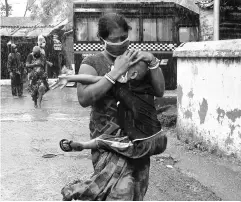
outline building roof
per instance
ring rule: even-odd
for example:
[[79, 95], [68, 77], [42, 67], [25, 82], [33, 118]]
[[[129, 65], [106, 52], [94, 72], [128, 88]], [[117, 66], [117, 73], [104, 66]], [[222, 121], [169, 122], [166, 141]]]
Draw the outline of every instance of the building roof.
[[45, 36], [46, 36], [53, 31], [56, 27], [57, 26], [63, 23], [63, 22], [56, 21], [51, 24], [47, 25], [44, 24], [39, 21], [35, 20], [33, 20], [29, 17], [1, 17], [0, 28], [0, 35], [3, 36], [20, 36], [35, 37], [41, 34]]
[[77, 4], [80, 3], [118, 3], [116, 2], [125, 3], [125, 2], [132, 3], [136, 3], [147, 2], [145, 3], [152, 2], [160, 2], [175, 3], [180, 5], [194, 12], [199, 14], [199, 8], [196, 3], [197, 3], [197, 0], [73, 0], [73, 3]]
[[1, 17], [1, 20], [0, 27], [45, 27], [47, 26], [43, 24], [36, 20], [33, 20], [29, 17]]

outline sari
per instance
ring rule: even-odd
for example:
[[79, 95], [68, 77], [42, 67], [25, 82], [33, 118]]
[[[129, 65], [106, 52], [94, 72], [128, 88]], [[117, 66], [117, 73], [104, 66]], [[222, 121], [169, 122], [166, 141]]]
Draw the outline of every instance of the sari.
[[48, 78], [47, 74], [44, 69], [45, 69], [46, 65], [46, 60], [45, 55], [41, 54], [40, 58], [35, 58], [32, 53], [30, 53], [27, 58], [27, 63], [32, 64], [36, 63], [40, 63], [42, 65], [38, 67], [35, 67], [31, 70], [29, 78], [30, 79], [30, 83], [28, 89], [31, 95], [33, 101], [36, 102], [39, 96], [39, 88], [42, 84], [43, 88], [43, 90], [42, 94], [46, 93], [49, 89]]
[[[96, 149], [91, 151], [92, 157], [92, 162], [94, 169], [93, 175], [87, 180], [79, 180], [71, 182], [64, 186], [61, 192], [63, 196], [63, 200], [87, 200], [91, 201], [108, 200], [115, 201], [113, 200], [142, 201], [144, 197], [148, 187], [150, 163], [150, 157], [145, 157], [136, 159], [132, 159], [119, 154], [116, 152], [103, 149]], [[109, 91], [100, 99], [93, 104], [91, 112], [89, 128], [90, 128], [90, 138], [93, 139], [105, 134], [118, 138], [121, 138], [125, 135], [122, 133], [118, 134], [118, 121], [117, 119], [118, 113], [116, 101], [112, 93]], [[106, 59], [102, 53], [95, 54], [97, 55], [86, 57], [81, 64], [87, 64], [95, 68], [99, 76], [104, 76], [111, 68]]]

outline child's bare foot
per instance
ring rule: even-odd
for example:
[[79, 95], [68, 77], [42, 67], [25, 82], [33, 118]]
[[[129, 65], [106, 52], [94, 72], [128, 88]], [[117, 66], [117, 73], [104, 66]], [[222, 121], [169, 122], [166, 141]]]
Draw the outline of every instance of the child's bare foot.
[[79, 143], [67, 140], [68, 139], [62, 139], [59, 144], [60, 144], [60, 148], [64, 151], [66, 152], [77, 151], [81, 151], [85, 148], [84, 147], [82, 143]]

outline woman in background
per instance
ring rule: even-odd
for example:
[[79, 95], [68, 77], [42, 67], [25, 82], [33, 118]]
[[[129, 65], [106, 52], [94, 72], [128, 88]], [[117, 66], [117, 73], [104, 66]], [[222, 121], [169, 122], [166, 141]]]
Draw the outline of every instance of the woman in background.
[[15, 44], [11, 44], [10, 47], [10, 52], [8, 56], [7, 67], [8, 71], [10, 75], [11, 83], [12, 96], [16, 96], [21, 97], [23, 93], [23, 81], [22, 83], [23, 66], [20, 60], [21, 60], [21, 56], [19, 52], [17, 52], [17, 47]]

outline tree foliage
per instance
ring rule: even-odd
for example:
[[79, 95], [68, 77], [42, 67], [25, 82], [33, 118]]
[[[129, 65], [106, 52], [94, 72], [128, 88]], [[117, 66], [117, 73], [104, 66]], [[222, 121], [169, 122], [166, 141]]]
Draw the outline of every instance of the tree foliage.
[[47, 24], [56, 21], [61, 21], [67, 18], [72, 18], [73, 4], [71, 0], [36, 0], [29, 10], [31, 11], [30, 17], [33, 19], [40, 19], [41, 22], [45, 24]]
[[[7, 0], [6, 2], [5, 0], [5, 4], [1, 3], [1, 7], [0, 8], [1, 12], [1, 16], [4, 16], [9, 17], [7, 16], [11, 15], [12, 9], [12, 5], [8, 4]], [[8, 9], [8, 13], [7, 11]]]

